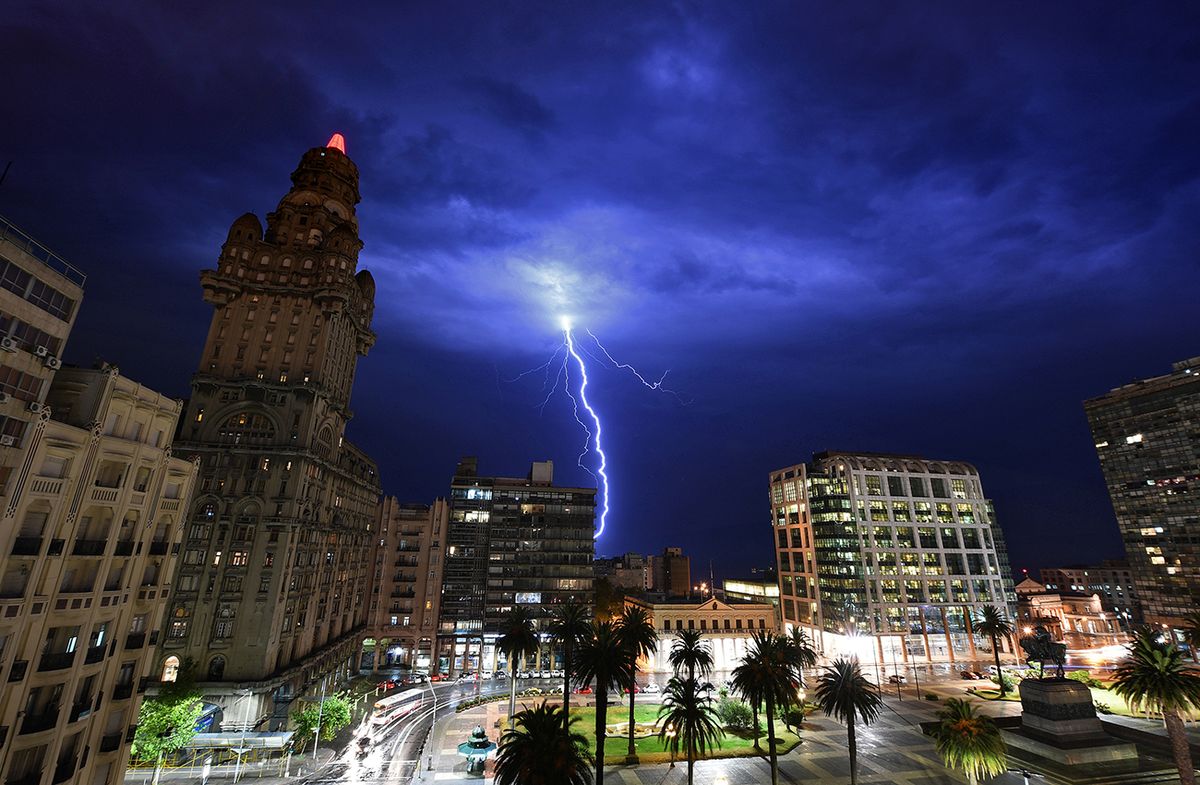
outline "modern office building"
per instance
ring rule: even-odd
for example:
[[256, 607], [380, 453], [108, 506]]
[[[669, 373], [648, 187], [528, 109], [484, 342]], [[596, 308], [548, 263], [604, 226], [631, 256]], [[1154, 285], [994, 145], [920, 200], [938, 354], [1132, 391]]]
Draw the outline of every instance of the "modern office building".
[[[535, 462], [526, 477], [479, 477], [476, 458], [468, 456], [459, 462], [451, 485], [449, 522], [438, 633], [438, 670], [448, 672], [502, 667], [503, 659], [494, 646], [504, 617], [515, 605], [525, 605], [532, 612], [539, 630], [544, 629], [554, 605], [572, 600], [591, 606], [593, 602], [593, 539], [596, 488], [554, 487], [552, 461]], [[538, 668], [544, 655], [537, 655]]]
[[254, 729], [275, 730], [287, 724], [291, 701], [323, 680], [336, 682], [357, 668], [368, 613], [367, 582], [380, 487], [375, 463], [345, 438], [357, 359], [371, 348], [375, 285], [369, 272], [356, 270], [360, 243], [355, 208], [359, 200], [357, 167], [346, 155], [343, 137], [335, 135], [327, 145], [306, 151], [291, 178], [292, 185], [264, 226], [252, 213], [234, 221], [213, 268], [200, 273], [203, 294], [214, 311], [180, 430], [179, 453], [201, 459], [200, 484], [189, 510], [182, 558], [160, 654], [163, 672], [191, 658], [206, 699], [227, 709], [225, 730], [245, 724]]
[[1179, 628], [1184, 618], [1200, 609], [1200, 450], [1196, 449], [1200, 431], [1200, 356], [1174, 364], [1172, 373], [1127, 384], [1099, 397], [1086, 401], [1084, 406], [1125, 547], [1130, 569], [1145, 622]]
[[742, 579], [727, 579], [723, 581], [723, 593], [726, 601], [744, 603], [749, 602], [770, 604], [778, 608], [780, 601], [780, 587], [777, 579], [769, 581]]
[[727, 672], [738, 666], [747, 652], [754, 631], [778, 632], [779, 628], [775, 606], [760, 602], [740, 603], [726, 602], [715, 599], [660, 601], [630, 597], [625, 599], [625, 606], [645, 608], [658, 635], [657, 652], [640, 660], [639, 670], [650, 672], [671, 672], [669, 657], [676, 632], [683, 630], [700, 630], [713, 655], [715, 672]]
[[690, 558], [684, 555], [680, 547], [666, 547], [661, 555], [651, 555], [650, 560], [650, 590], [671, 597], [690, 597], [694, 591], [691, 581]]
[[815, 454], [813, 461], [769, 473], [769, 497], [778, 563], [782, 617], [785, 626], [802, 625], [824, 651], [847, 651], [880, 663], [973, 659], [990, 650], [990, 644], [971, 630], [972, 618], [984, 604], [996, 604], [1013, 618], [1015, 600], [1002, 537], [974, 466], [956, 461], [931, 461], [915, 456], [837, 452]]
[[386, 497], [380, 507], [380, 518], [373, 550], [369, 617], [365, 647], [369, 650], [373, 671], [385, 667], [402, 666], [427, 670], [431, 669], [440, 603], [445, 546], [449, 517], [449, 505], [445, 499], [438, 498], [433, 505], [401, 504], [393, 497]]
[[1098, 596], [1105, 612], [1115, 615], [1128, 630], [1142, 622], [1140, 606], [1128, 560], [1105, 560], [1097, 565], [1038, 569], [1040, 578], [1047, 591], [1060, 592], [1094, 594]]

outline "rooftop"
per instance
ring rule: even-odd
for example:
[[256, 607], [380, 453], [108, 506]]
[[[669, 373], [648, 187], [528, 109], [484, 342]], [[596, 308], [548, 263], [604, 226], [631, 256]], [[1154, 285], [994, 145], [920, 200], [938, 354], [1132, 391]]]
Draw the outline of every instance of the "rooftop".
[[43, 264], [49, 269], [82, 288], [86, 280], [86, 275], [8, 220], [4, 216], [0, 216], [0, 236]]

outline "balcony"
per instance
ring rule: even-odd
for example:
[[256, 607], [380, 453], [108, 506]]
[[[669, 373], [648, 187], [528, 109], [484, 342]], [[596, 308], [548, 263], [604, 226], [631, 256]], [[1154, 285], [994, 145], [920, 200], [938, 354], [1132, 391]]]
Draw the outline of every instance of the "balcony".
[[29, 661], [23, 660], [14, 661], [8, 677], [8, 682], [18, 682], [23, 680], [28, 670]]
[[42, 537], [16, 537], [12, 549], [12, 555], [19, 556], [37, 556], [41, 549]]
[[127, 635], [124, 648], [128, 650], [140, 649], [144, 646], [147, 636], [146, 632], [132, 632]]
[[161, 511], [171, 512], [178, 511], [181, 503], [179, 499], [162, 499], [159, 505]]
[[72, 549], [72, 555], [79, 556], [103, 556], [107, 544], [107, 540], [101, 539], [76, 539]]
[[120, 488], [98, 487], [92, 488], [91, 497], [92, 501], [102, 503], [115, 503], [120, 493]]
[[42, 496], [56, 496], [60, 495], [65, 480], [60, 478], [34, 477], [30, 481], [29, 492], [31, 495]]
[[390, 593], [390, 597], [395, 598], [405, 598], [410, 599], [415, 598], [415, 592], [408, 590], [394, 590]]
[[38, 667], [38, 671], [47, 671], [60, 670], [72, 667], [75, 657], [75, 652], [63, 652], [59, 653], [49, 653], [43, 654]]
[[118, 750], [122, 745], [123, 732], [118, 732], [106, 734], [100, 738], [99, 751], [102, 753], [112, 752]]
[[47, 555], [52, 556], [62, 555], [65, 545], [65, 539], [52, 539], [50, 542]]
[[114, 556], [129, 556], [133, 554], [134, 550], [134, 541], [117, 541], [114, 552]]
[[103, 644], [101, 644], [87, 649], [84, 662], [85, 665], [90, 664], [94, 664], [102, 661], [105, 657], [107, 646]]
[[155, 556], [161, 556], [167, 554], [169, 543], [165, 541], [152, 541], [149, 545], [149, 554]]
[[70, 710], [68, 722], [72, 723], [85, 718], [92, 713], [93, 709], [90, 699], [89, 701], [74, 704]]
[[114, 687], [113, 694], [113, 700], [115, 701], [129, 699], [133, 693], [133, 683], [127, 684], [119, 684]]
[[57, 707], [51, 707], [39, 714], [27, 714], [23, 720], [20, 731], [21, 735], [32, 733], [40, 732], [54, 727], [57, 723], [59, 712]]

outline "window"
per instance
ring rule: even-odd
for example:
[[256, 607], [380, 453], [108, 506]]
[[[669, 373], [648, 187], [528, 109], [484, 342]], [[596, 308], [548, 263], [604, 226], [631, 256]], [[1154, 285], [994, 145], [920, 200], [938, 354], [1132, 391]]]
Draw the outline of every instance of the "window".
[[882, 481], [880, 476], [876, 475], [866, 475], [866, 483], [867, 493], [870, 495], [882, 495]]
[[15, 398], [29, 402], [36, 401], [40, 398], [42, 384], [41, 380], [34, 376], [4, 365], [0, 365], [0, 390]]

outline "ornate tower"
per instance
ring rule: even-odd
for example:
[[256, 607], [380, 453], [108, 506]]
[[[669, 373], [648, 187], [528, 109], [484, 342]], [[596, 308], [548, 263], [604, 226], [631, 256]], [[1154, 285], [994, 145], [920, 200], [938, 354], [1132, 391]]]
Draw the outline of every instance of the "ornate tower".
[[[163, 667], [191, 658], [207, 694], [238, 710], [226, 713], [225, 727], [240, 724], [244, 715], [260, 730], [286, 721], [288, 703], [316, 681], [352, 669], [365, 619], [368, 553], [380, 490], [374, 462], [344, 439], [356, 362], [373, 344], [374, 281], [368, 272], [355, 270], [361, 244], [354, 210], [359, 199], [357, 166], [346, 156], [344, 139], [336, 133], [326, 146], [307, 151], [291, 177], [292, 187], [268, 217], [265, 234], [258, 218], [247, 213], [233, 223], [214, 269], [201, 272], [205, 300], [214, 306], [214, 314], [182, 425], [178, 450], [201, 457], [199, 488], [192, 502], [162, 650]], [[244, 705], [245, 687], [254, 694], [251, 710]]]

